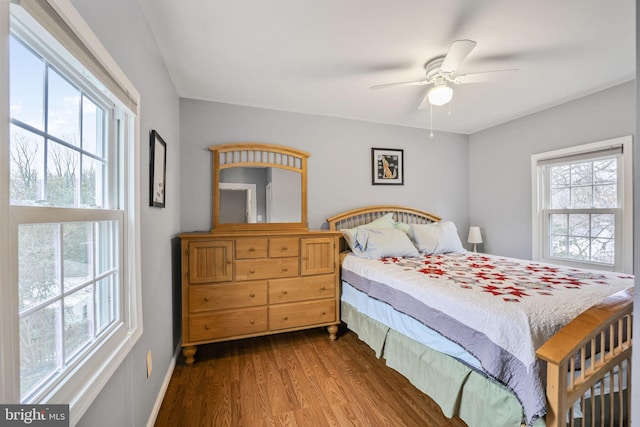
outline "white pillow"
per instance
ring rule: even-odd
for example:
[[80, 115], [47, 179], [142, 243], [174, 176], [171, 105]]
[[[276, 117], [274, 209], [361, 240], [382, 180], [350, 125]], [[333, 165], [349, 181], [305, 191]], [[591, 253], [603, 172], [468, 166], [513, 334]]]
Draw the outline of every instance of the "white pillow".
[[395, 228], [400, 230], [402, 231], [410, 237], [411, 229], [411, 224], [399, 222], [395, 222], [394, 227], [395, 225]]
[[356, 234], [356, 241], [352, 251], [358, 256], [363, 258], [374, 259], [386, 257], [418, 257], [420, 255], [416, 248], [406, 234], [400, 230], [394, 229], [374, 229], [360, 228]]
[[350, 229], [345, 229], [341, 230], [344, 237], [349, 247], [353, 250], [355, 243], [356, 235], [359, 229], [363, 228], [372, 229], [395, 229], [395, 222], [393, 218], [393, 213], [389, 213], [367, 224]]
[[436, 254], [452, 252], [463, 252], [464, 250], [458, 234], [457, 229], [454, 223], [449, 221], [441, 221], [441, 222], [426, 224], [415, 224], [411, 226], [413, 239], [419, 251], [426, 254]]

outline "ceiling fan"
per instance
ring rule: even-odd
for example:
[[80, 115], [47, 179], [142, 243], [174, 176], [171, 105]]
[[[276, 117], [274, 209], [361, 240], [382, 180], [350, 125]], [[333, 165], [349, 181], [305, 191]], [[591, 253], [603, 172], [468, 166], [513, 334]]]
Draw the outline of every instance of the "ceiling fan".
[[371, 89], [377, 89], [400, 86], [427, 85], [432, 85], [419, 108], [425, 108], [428, 104], [436, 106], [444, 105], [451, 101], [453, 94], [452, 85], [487, 82], [499, 80], [517, 71], [516, 69], [495, 70], [483, 72], [463, 74], [457, 74], [457, 69], [467, 57], [477, 44], [475, 41], [465, 39], [463, 40], [457, 40], [452, 43], [446, 56], [438, 57], [430, 61], [425, 65], [426, 77], [420, 80], [376, 85], [371, 87]]

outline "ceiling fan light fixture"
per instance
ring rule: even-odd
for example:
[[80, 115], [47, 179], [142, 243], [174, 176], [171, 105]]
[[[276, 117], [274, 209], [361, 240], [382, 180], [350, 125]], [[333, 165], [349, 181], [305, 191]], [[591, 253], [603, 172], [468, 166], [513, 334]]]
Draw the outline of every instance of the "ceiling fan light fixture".
[[428, 92], [428, 98], [431, 105], [437, 106], [441, 106], [446, 104], [451, 101], [453, 94], [453, 89], [444, 83], [431, 87]]

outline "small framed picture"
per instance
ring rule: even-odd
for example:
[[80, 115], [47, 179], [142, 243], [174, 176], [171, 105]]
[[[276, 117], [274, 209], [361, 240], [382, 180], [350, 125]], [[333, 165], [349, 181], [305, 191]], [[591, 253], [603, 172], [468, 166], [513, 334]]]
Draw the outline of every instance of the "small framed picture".
[[403, 149], [394, 149], [372, 148], [372, 185], [404, 185]]
[[165, 208], [166, 184], [166, 143], [162, 138], [155, 130], [151, 130], [150, 135], [150, 206]]

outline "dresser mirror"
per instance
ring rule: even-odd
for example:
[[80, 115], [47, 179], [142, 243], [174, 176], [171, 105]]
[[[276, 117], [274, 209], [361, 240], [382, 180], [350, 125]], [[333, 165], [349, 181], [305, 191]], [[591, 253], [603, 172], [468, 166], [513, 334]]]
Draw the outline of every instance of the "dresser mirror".
[[236, 143], [208, 147], [213, 153], [213, 230], [268, 230], [307, 229], [306, 166], [308, 153], [287, 147], [270, 144], [244, 143]]

